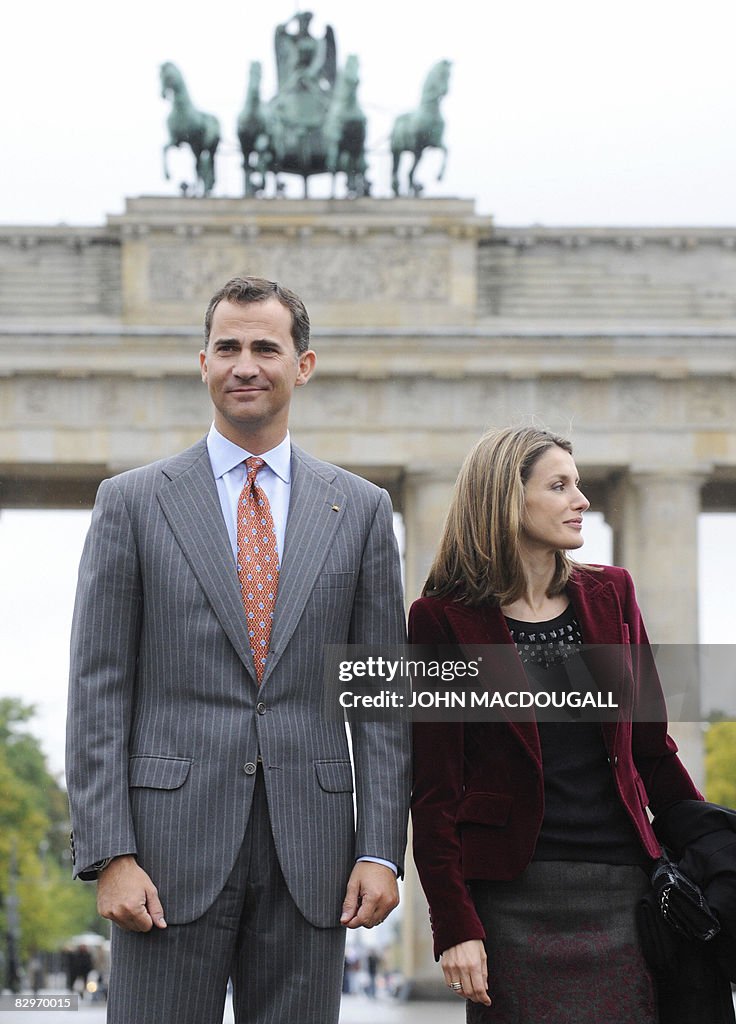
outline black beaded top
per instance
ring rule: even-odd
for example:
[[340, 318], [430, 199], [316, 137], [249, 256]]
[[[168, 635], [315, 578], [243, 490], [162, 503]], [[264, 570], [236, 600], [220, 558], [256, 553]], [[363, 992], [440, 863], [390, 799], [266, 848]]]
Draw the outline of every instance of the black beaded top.
[[[600, 725], [596, 722], [578, 720], [579, 712], [569, 708], [563, 721], [538, 721], [543, 768], [545, 810], [541, 829], [534, 855], [536, 860], [571, 860], [601, 863], [646, 865], [648, 859], [617, 793]], [[506, 622], [525, 670], [530, 688], [560, 691], [571, 689], [565, 663], [580, 649], [584, 639], [571, 604], [555, 619], [535, 623], [506, 618]]]
[[523, 665], [534, 664], [547, 668], [564, 663], [584, 641], [571, 604], [555, 619], [537, 623], [529, 623], [507, 617], [506, 622]]

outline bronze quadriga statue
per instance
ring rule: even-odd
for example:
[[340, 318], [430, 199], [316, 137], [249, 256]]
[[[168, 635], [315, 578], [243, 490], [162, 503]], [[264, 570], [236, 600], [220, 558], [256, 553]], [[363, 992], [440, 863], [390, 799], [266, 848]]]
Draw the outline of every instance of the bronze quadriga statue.
[[[237, 121], [237, 133], [242, 155], [245, 197], [263, 194], [271, 181], [273, 194], [280, 195], [284, 190], [282, 175], [293, 174], [302, 177], [305, 199], [310, 176], [327, 173], [332, 175], [332, 198], [336, 194], [337, 175], [344, 173], [348, 197], [369, 195], [370, 187], [366, 174], [366, 118], [358, 100], [359, 72], [358, 56], [350, 55], [338, 73], [335, 33], [328, 24], [321, 39], [310, 33], [311, 13], [304, 11], [276, 27], [274, 38], [278, 85], [276, 95], [266, 103], [261, 98], [262, 63], [251, 61], [245, 102]], [[438, 179], [443, 177], [447, 156], [440, 105], [449, 88], [450, 62], [444, 59], [434, 65], [425, 81], [418, 109], [397, 117], [390, 136], [393, 165], [392, 186], [395, 196], [400, 194], [399, 172], [402, 153], [409, 152], [413, 158], [407, 184], [408, 194], [419, 195], [423, 187], [414, 179], [417, 165], [425, 148], [439, 148], [445, 155]], [[169, 177], [166, 156], [170, 147], [188, 143], [196, 159], [197, 185], [192, 189], [182, 184], [184, 193], [209, 195], [215, 184], [214, 158], [220, 139], [220, 126], [215, 116], [196, 110], [190, 99], [181, 74], [175, 65], [167, 61], [160, 68], [162, 95], [172, 99], [172, 109], [167, 121], [170, 138], [164, 150], [164, 174]]]
[[358, 75], [358, 57], [349, 57], [345, 67], [338, 76], [335, 37], [332, 27], [328, 25], [322, 38], [316, 38], [310, 33], [311, 12], [303, 12], [275, 29], [275, 47], [278, 83], [278, 93], [266, 104], [262, 103], [260, 94], [261, 66], [257, 61], [251, 64], [246, 102], [238, 120], [238, 135], [242, 151], [246, 197], [265, 190], [268, 173], [274, 176], [276, 193], [281, 192], [280, 175], [289, 173], [301, 176], [304, 182], [304, 196], [308, 196], [308, 178], [316, 174], [329, 173], [333, 174], [333, 196], [335, 191], [335, 176], [341, 172], [346, 174], [348, 194], [364, 194], [367, 190], [365, 175], [366, 166], [364, 149], [366, 120], [357, 101]]

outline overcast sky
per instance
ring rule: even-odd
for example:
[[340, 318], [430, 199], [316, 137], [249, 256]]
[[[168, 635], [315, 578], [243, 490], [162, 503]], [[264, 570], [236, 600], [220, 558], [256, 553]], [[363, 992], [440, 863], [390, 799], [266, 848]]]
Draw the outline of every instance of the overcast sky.
[[[340, 64], [350, 52], [360, 57], [362, 83], [359, 95], [368, 117], [375, 195], [389, 194], [388, 136], [394, 116], [416, 106], [425, 74], [434, 62], [445, 57], [453, 62], [450, 90], [443, 107], [450, 156], [445, 182], [436, 185], [439, 154], [430, 155], [418, 174], [429, 194], [474, 197], [481, 212], [494, 214], [499, 224], [736, 225], [736, 60], [736, 4], [731, 0], [615, 0], [485, 0], [434, 4], [389, 0], [323, 0], [313, 6], [315, 32], [334, 24]], [[172, 155], [173, 182], [165, 183], [160, 164], [169, 104], [160, 97], [158, 67], [169, 59], [180, 66], [195, 106], [219, 116], [223, 140], [218, 158], [218, 194], [240, 195], [241, 176], [234, 124], [245, 97], [249, 61], [263, 62], [263, 99], [274, 93], [273, 27], [295, 13], [290, 0], [261, 3], [212, 0], [199, 5], [143, 0], [114, 5], [93, 0], [41, 0], [9, 7], [0, 44], [0, 93], [3, 97], [0, 223], [103, 223], [107, 214], [121, 211], [125, 195], [175, 193], [178, 182], [191, 176], [192, 158], [183, 151]]]
[[[426, 72], [439, 58], [453, 61], [450, 91], [443, 105], [450, 154], [445, 182], [435, 183], [439, 154], [428, 155], [418, 174], [428, 194], [476, 198], [478, 211], [493, 214], [498, 224], [736, 225], [736, 4], [731, 0], [616, 0], [513, 0], [441, 4], [324, 0], [313, 8], [317, 33], [329, 22], [335, 27], [340, 64], [350, 52], [360, 56], [362, 82], [359, 95], [368, 119], [374, 195], [389, 195], [388, 135], [395, 116], [416, 106]], [[272, 30], [296, 10], [287, 0], [262, 4], [216, 0], [200, 5], [132, 0], [116, 6], [93, 0], [41, 0], [8, 8], [0, 41], [0, 95], [4, 96], [0, 172], [0, 224], [102, 224], [107, 214], [121, 212], [126, 195], [177, 194], [177, 182], [192, 177], [192, 158], [185, 152], [172, 154], [172, 182], [163, 179], [161, 155], [169, 106], [160, 96], [158, 68], [167, 59], [179, 64], [195, 105], [220, 117], [223, 139], [217, 160], [218, 195], [240, 195], [241, 176], [234, 124], [245, 97], [249, 61], [263, 61], [263, 99], [270, 99], [276, 86]], [[77, 566], [87, 514], [1, 512], [0, 521], [0, 692], [40, 704], [34, 729], [41, 734], [55, 770], [61, 770], [69, 621]], [[719, 580], [736, 578], [732, 520], [710, 516], [701, 569], [701, 620], [705, 642], [724, 642], [733, 614]], [[607, 557], [600, 536], [586, 558]]]

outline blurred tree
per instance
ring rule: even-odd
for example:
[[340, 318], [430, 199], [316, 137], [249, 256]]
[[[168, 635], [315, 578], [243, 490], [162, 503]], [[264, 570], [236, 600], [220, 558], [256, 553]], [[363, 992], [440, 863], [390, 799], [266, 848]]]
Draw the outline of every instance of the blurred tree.
[[[6, 901], [14, 884], [17, 895], [20, 924], [20, 957], [24, 962], [32, 952], [56, 949], [71, 934], [98, 929], [101, 920], [96, 915], [94, 887], [72, 882], [68, 849], [69, 822], [66, 793], [49, 771], [38, 740], [21, 727], [34, 716], [35, 709], [16, 698], [0, 698], [0, 930], [4, 936], [7, 930]], [[17, 878], [14, 883], [10, 876], [13, 853], [17, 866]]]
[[710, 722], [705, 738], [706, 796], [709, 801], [731, 807], [736, 807], [736, 722], [726, 720]]

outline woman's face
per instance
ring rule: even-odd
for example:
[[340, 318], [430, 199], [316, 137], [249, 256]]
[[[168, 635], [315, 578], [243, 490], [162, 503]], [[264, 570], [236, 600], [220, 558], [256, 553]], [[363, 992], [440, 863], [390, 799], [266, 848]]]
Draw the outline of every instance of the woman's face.
[[555, 445], [543, 453], [534, 463], [524, 488], [525, 504], [521, 537], [525, 546], [541, 547], [547, 550], [577, 549], [583, 545], [582, 529], [583, 515], [590, 504], [578, 487], [579, 479], [575, 463], [571, 455]]

